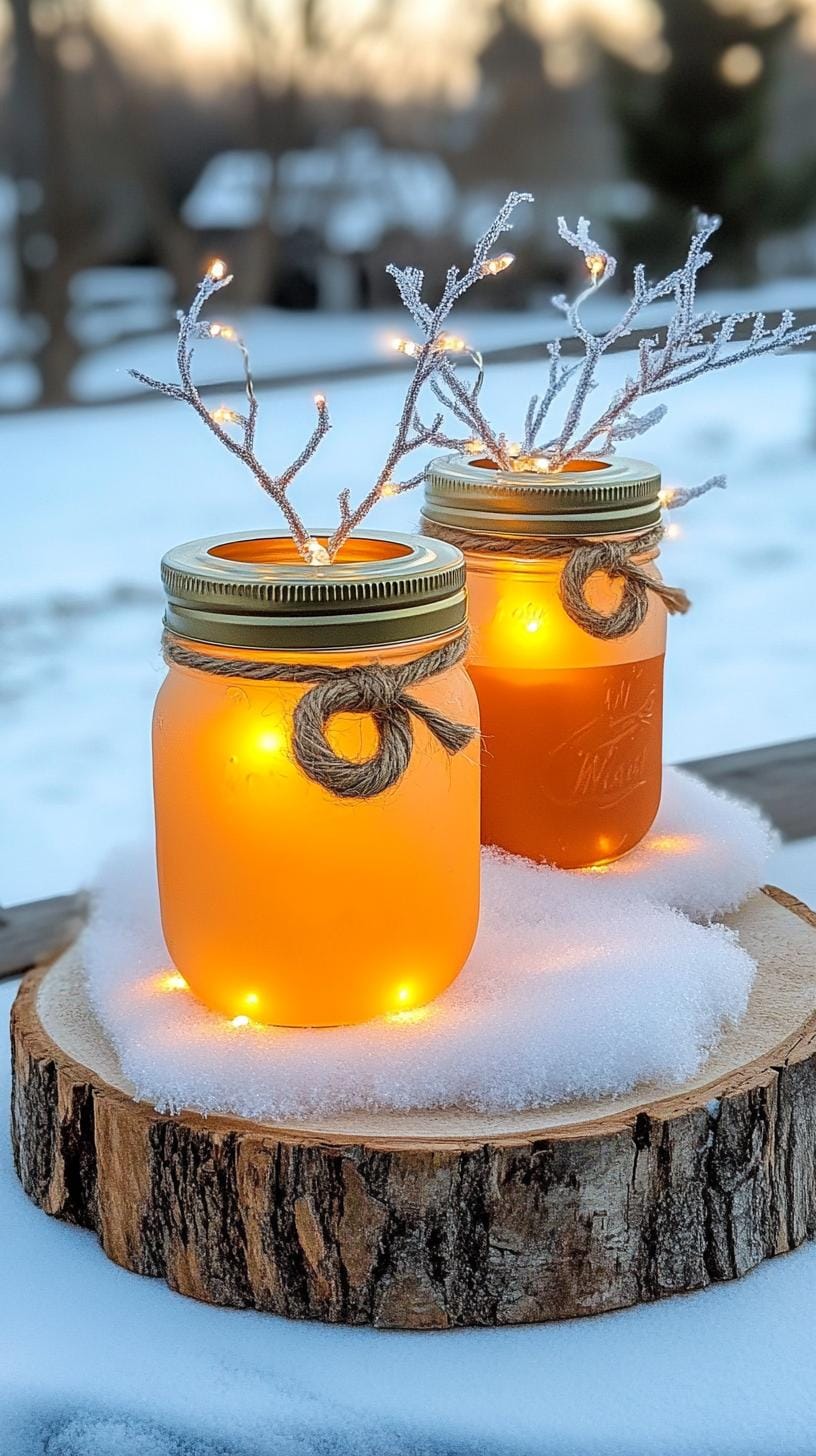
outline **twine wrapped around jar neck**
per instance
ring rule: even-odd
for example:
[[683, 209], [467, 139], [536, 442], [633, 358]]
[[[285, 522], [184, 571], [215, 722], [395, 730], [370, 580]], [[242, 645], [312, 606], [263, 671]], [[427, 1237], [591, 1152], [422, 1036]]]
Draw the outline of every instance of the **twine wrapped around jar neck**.
[[[466, 630], [437, 648], [405, 663], [392, 666], [377, 662], [345, 668], [305, 663], [274, 663], [244, 658], [227, 658], [184, 646], [173, 633], [166, 630], [161, 641], [166, 662], [219, 676], [264, 682], [275, 681], [308, 686], [294, 710], [292, 747], [295, 760], [307, 777], [337, 797], [365, 799], [375, 797], [397, 784], [409, 765], [413, 749], [412, 717], [421, 720], [446, 753], [453, 756], [474, 740], [475, 728], [454, 722], [407, 691], [458, 664], [466, 654], [469, 639]], [[341, 713], [367, 714], [373, 719], [379, 739], [375, 754], [363, 761], [348, 760], [333, 749], [325, 733], [332, 716]]]
[[[642, 624], [648, 610], [648, 593], [652, 592], [662, 600], [670, 614], [685, 614], [692, 604], [682, 588], [673, 587], [650, 575], [635, 559], [657, 549], [665, 533], [662, 524], [628, 538], [598, 538], [577, 536], [521, 537], [494, 536], [442, 525], [422, 515], [420, 525], [423, 533], [457, 547], [466, 554], [489, 556], [504, 555], [527, 561], [565, 560], [558, 587], [564, 610], [573, 622], [593, 637], [610, 641], [631, 634]], [[619, 605], [606, 615], [593, 607], [586, 596], [587, 583], [596, 572], [623, 581], [623, 591]]]

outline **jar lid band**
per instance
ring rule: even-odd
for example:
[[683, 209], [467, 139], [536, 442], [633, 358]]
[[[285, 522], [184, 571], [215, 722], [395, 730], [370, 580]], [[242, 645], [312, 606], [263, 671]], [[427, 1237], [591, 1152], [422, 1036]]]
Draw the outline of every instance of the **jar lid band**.
[[409, 643], [441, 635], [465, 625], [467, 613], [464, 560], [461, 551], [447, 543], [409, 534], [370, 532], [348, 538], [337, 560], [328, 566], [302, 563], [288, 534], [273, 531], [240, 533], [192, 541], [171, 549], [162, 560], [162, 578], [167, 599], [165, 623], [174, 634], [195, 641], [247, 649], [303, 652]]
[[512, 538], [531, 536], [602, 536], [634, 533], [656, 525], [661, 518], [659, 470], [646, 462], [614, 456], [583, 463], [582, 469], [555, 473], [503, 471], [453, 453], [432, 461], [426, 473], [423, 516], [439, 525]]

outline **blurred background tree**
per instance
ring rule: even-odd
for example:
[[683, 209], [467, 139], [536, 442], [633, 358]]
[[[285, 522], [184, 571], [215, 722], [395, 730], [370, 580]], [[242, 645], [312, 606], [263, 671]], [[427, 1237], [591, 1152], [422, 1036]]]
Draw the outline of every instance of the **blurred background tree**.
[[727, 221], [718, 242], [718, 259], [739, 278], [749, 282], [757, 273], [757, 245], [764, 235], [799, 227], [816, 214], [816, 152], [813, 129], [802, 138], [802, 155], [782, 160], [771, 153], [771, 130], [783, 56], [794, 29], [794, 12], [776, 3], [758, 11], [712, 0], [663, 0], [665, 63], [655, 75], [638, 69], [621, 56], [606, 54], [611, 114], [620, 131], [624, 166], [631, 177], [651, 190], [651, 204], [643, 217], [615, 219], [622, 246], [630, 261], [645, 254], [654, 267], [670, 266], [693, 209], [721, 214]]
[[339, 0], [163, 0], [0, 0], [0, 407], [72, 399], [82, 357], [134, 332], [166, 328], [206, 256], [223, 250], [236, 266], [235, 303], [346, 311], [392, 304], [384, 262], [413, 259], [432, 272], [466, 246], [512, 185], [531, 188], [540, 200], [519, 236], [521, 263], [503, 288], [481, 298], [479, 306], [536, 307], [565, 282], [570, 262], [555, 239], [554, 216], [582, 211], [652, 266], [672, 261], [695, 206], [724, 213], [717, 277], [739, 282], [768, 270], [805, 274], [816, 262], [816, 0], [368, 0], [352, 7]]

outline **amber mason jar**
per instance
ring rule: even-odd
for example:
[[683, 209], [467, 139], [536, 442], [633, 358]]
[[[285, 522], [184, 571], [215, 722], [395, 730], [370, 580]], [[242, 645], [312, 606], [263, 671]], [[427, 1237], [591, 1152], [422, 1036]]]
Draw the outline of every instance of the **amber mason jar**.
[[[404, 775], [385, 791], [366, 798], [338, 796], [306, 775], [294, 753], [293, 716], [310, 685], [238, 676], [237, 667], [305, 664], [307, 668], [394, 667], [421, 658], [462, 637], [467, 619], [462, 553], [444, 543], [373, 531], [348, 541], [331, 566], [304, 566], [286, 535], [249, 533], [188, 543], [169, 552], [161, 565], [167, 600], [165, 643], [171, 666], [156, 703], [153, 740], [157, 858], [163, 929], [172, 958], [197, 998], [232, 1019], [314, 1026], [355, 1022], [384, 1014], [411, 1012], [439, 994], [459, 973], [474, 941], [479, 909], [479, 740], [448, 754], [423, 721], [412, 715], [413, 748]], [[471, 682], [461, 661], [411, 688], [413, 696], [456, 722], [477, 726], [479, 713]], [[373, 757], [381, 741], [369, 711], [331, 715], [324, 732], [332, 750], [357, 764]], [[226, 675], [186, 664], [200, 657], [230, 664]]]
[[[440, 529], [466, 547], [472, 640], [468, 664], [479, 698], [483, 738], [482, 838], [512, 853], [572, 869], [618, 858], [642, 840], [654, 820], [661, 794], [663, 667], [667, 608], [653, 592], [644, 593], [648, 606], [642, 624], [626, 635], [603, 639], [592, 635], [568, 615], [560, 591], [564, 560], [543, 560], [525, 554], [571, 537], [652, 543], [649, 548], [632, 559], [656, 579], [654, 535], [660, 520], [659, 472], [644, 462], [613, 457], [607, 462], [579, 462], [550, 479], [539, 473], [510, 473], [452, 455], [433, 462], [428, 472], [424, 510], [429, 530]], [[586, 584], [589, 605], [605, 616], [621, 604], [622, 581], [597, 572]], [[479, 536], [492, 540], [491, 550], [479, 549]]]

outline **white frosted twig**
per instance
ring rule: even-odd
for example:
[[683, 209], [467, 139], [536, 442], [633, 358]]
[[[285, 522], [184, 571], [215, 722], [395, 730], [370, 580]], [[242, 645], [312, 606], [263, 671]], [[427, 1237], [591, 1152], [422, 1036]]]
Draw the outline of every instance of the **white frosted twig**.
[[727, 477], [723, 474], [719, 474], [708, 479], [700, 485], [693, 487], [672, 487], [665, 490], [662, 494], [663, 503], [667, 509], [672, 510], [681, 508], [693, 500], [701, 497], [714, 488], [725, 489], [727, 485]]
[[581, 366], [580, 362], [566, 366], [561, 359], [561, 340], [555, 340], [546, 346], [551, 360], [546, 389], [542, 396], [533, 395], [528, 405], [523, 438], [524, 453], [531, 454], [535, 449], [536, 441], [552, 403]]
[[445, 346], [444, 326], [456, 302], [479, 280], [495, 270], [490, 254], [498, 239], [512, 227], [512, 215], [519, 203], [533, 201], [531, 194], [511, 192], [493, 221], [476, 243], [470, 265], [462, 275], [456, 266], [449, 268], [439, 302], [433, 307], [422, 298], [424, 275], [418, 268], [389, 265], [387, 271], [394, 278], [401, 300], [420, 332], [421, 342], [403, 349], [415, 362], [393, 443], [374, 483], [365, 497], [352, 510], [347, 493], [340, 503], [341, 519], [328, 544], [329, 557], [333, 559], [351, 531], [355, 530], [383, 496], [401, 494], [419, 484], [424, 472], [418, 472], [402, 482], [395, 479], [396, 468], [406, 456], [423, 445], [461, 446], [464, 442], [442, 433], [440, 416], [429, 426], [422, 426], [418, 412], [419, 397], [425, 385], [441, 376], [449, 394], [461, 408], [457, 417], [470, 424], [466, 408], [474, 407], [478, 386], [469, 391], [458, 378]]
[[[724, 317], [715, 312], [698, 311], [696, 299], [697, 276], [712, 258], [706, 244], [721, 223], [719, 217], [699, 216], [683, 266], [654, 283], [648, 283], [641, 264], [634, 269], [632, 297], [618, 321], [603, 334], [593, 334], [579, 313], [584, 300], [615, 273], [616, 261], [590, 237], [588, 220], [581, 218], [574, 232], [559, 218], [559, 236], [583, 253], [592, 281], [572, 304], [560, 297], [553, 300], [585, 349], [572, 397], [560, 433], [540, 447], [535, 443], [545, 414], [534, 399], [528, 408], [524, 448], [542, 454], [555, 471], [576, 458], [613, 452], [618, 442], [636, 438], [661, 420], [667, 409], [663, 403], [641, 415], [634, 408], [641, 400], [711, 372], [802, 344], [816, 335], [816, 326], [794, 327], [794, 314], [785, 309], [777, 326], [768, 330], [762, 312], [736, 312]], [[588, 427], [581, 424], [588, 395], [595, 384], [599, 361], [612, 345], [629, 335], [638, 316], [650, 305], [671, 296], [675, 306], [662, 343], [657, 336], [641, 339], [637, 351], [637, 371], [628, 376], [605, 408]], [[735, 347], [732, 340], [738, 326], [750, 321], [752, 330], [746, 342]], [[549, 389], [544, 397], [548, 407], [554, 397]]]
[[503, 469], [512, 468], [505, 435], [495, 433], [477, 401], [483, 376], [481, 356], [477, 355], [480, 371], [476, 383], [469, 390], [461, 381], [454, 362], [446, 357], [440, 365], [438, 373], [445, 386], [437, 376], [431, 382], [431, 387], [438, 400], [462, 423], [469, 427], [471, 434], [462, 444], [479, 443], [483, 453]]
[[[296, 475], [312, 457], [331, 426], [325, 398], [316, 395], [317, 421], [309, 439], [295, 459], [279, 474], [271, 475], [258, 459], [254, 449], [258, 407], [249, 355], [244, 341], [233, 328], [200, 320], [201, 310], [209, 299], [232, 281], [232, 274], [212, 272], [212, 268], [201, 280], [189, 310], [178, 314], [179, 328], [176, 358], [180, 384], [159, 381], [135, 369], [128, 371], [132, 376], [147, 386], [170, 397], [190, 404], [221, 444], [246, 465], [261, 486], [280, 509], [298, 549], [306, 561], [313, 562], [325, 556], [325, 549], [315, 542], [288, 497], [287, 489]], [[205, 404], [192, 377], [192, 364], [196, 340], [221, 338], [236, 345], [241, 355], [247, 404], [246, 415], [224, 407], [211, 411]], [[235, 438], [223, 427], [224, 423], [240, 426], [240, 438]]]

